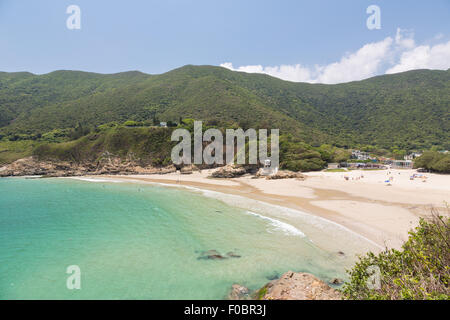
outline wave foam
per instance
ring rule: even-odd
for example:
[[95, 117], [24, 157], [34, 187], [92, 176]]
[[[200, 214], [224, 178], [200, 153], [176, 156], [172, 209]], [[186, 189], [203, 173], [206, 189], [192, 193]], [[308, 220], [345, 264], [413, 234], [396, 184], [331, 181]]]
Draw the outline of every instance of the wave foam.
[[123, 180], [115, 179], [106, 179], [96, 178], [78, 177], [67, 177], [67, 179], [71, 179], [76, 180], [90, 182], [105, 182], [120, 183], [124, 182]]
[[304, 233], [299, 230], [295, 227], [287, 223], [268, 217], [250, 211], [246, 211], [247, 213], [251, 215], [256, 216], [262, 219], [270, 222], [270, 223], [274, 228], [274, 229], [282, 232], [287, 235], [306, 237]]

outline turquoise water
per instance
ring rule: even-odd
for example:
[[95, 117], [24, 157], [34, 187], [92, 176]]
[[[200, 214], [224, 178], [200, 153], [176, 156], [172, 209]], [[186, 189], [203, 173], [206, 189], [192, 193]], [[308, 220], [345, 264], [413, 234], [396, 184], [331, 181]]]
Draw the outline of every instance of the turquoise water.
[[[310, 272], [326, 280], [336, 277], [345, 278], [344, 270], [351, 261], [319, 247], [304, 234], [302, 228], [230, 205], [212, 197], [207, 197], [198, 192], [176, 188], [141, 184], [81, 181], [69, 179], [36, 179], [9, 178], [0, 180], [0, 299], [224, 299], [232, 284], [237, 283], [256, 289], [288, 270]], [[71, 265], [78, 265], [81, 271], [81, 290], [68, 290], [66, 268]], [[242, 257], [219, 260], [199, 259], [203, 251], [216, 250], [222, 254], [231, 251]]]

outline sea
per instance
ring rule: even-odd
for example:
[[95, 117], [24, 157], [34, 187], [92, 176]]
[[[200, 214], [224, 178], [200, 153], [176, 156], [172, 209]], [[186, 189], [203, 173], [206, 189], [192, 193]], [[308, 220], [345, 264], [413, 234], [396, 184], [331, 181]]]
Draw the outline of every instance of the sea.
[[309, 272], [327, 282], [335, 278], [348, 279], [346, 271], [356, 260], [356, 255], [375, 248], [375, 244], [339, 225], [308, 213], [237, 196], [192, 188], [120, 180], [53, 178], [38, 179], [16, 178], [1, 178], [0, 183], [0, 299], [225, 299], [234, 283], [255, 290], [288, 271]]

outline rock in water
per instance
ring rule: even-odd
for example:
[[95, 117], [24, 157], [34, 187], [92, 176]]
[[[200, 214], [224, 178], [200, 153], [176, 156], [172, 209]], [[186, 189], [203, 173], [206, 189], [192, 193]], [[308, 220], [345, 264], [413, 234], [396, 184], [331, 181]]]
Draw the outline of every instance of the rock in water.
[[231, 258], [240, 258], [241, 256], [233, 252], [228, 252], [226, 255]]
[[334, 278], [329, 282], [334, 285], [339, 285], [343, 283], [344, 282], [340, 279], [338, 278]]
[[222, 256], [218, 251], [214, 250], [209, 250], [207, 251], [202, 253], [200, 257], [198, 257], [199, 260], [203, 259], [208, 260], [219, 260], [226, 259], [226, 257]]
[[247, 288], [243, 286], [237, 284], [233, 284], [232, 287], [232, 288], [228, 296], [228, 299], [231, 300], [249, 300], [250, 298], [250, 290]]
[[324, 282], [311, 274], [305, 273], [297, 273], [290, 271], [284, 274], [277, 280], [272, 281], [267, 284], [261, 289], [259, 291], [258, 298], [265, 300], [341, 300], [341, 294], [336, 290], [332, 288]]
[[274, 280], [278, 279], [280, 277], [279, 273], [275, 272], [266, 277], [266, 279], [271, 280], [271, 281]]

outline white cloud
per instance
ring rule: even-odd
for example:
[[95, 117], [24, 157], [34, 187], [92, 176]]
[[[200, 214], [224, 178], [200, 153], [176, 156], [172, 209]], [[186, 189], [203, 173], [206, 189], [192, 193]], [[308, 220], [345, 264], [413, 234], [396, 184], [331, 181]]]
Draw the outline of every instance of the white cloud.
[[290, 81], [301, 82], [309, 82], [311, 78], [311, 71], [307, 68], [303, 67], [299, 64], [295, 65], [285, 65], [270, 67], [264, 67], [260, 65], [254, 65], [242, 66], [238, 68], [233, 67], [232, 63], [224, 63], [220, 65], [231, 70], [244, 72], [251, 73], [262, 73], [271, 75], [275, 77]]
[[355, 53], [345, 56], [338, 62], [332, 63], [324, 67], [319, 67], [316, 82], [325, 83], [334, 83], [345, 82], [364, 79], [376, 75], [383, 62], [389, 54], [393, 40], [389, 37], [382, 41], [374, 43], [366, 44]]
[[426, 45], [418, 46], [408, 51], [402, 52], [399, 63], [387, 70], [386, 73], [388, 74], [417, 69], [436, 69], [445, 70], [450, 68], [450, 40], [446, 43], [439, 44], [432, 46]]
[[344, 55], [339, 61], [324, 65], [307, 66], [299, 64], [291, 65], [270, 66], [254, 65], [241, 66], [236, 68], [229, 62], [221, 64], [221, 66], [232, 70], [250, 73], [261, 73], [270, 75], [285, 80], [297, 82], [324, 83], [339, 83], [365, 79], [377, 75], [385, 73], [393, 73], [422, 68], [431, 69], [446, 69], [450, 68], [450, 41], [432, 46], [425, 45], [417, 46], [414, 39], [414, 35], [412, 31], [398, 28], [394, 39], [389, 36], [382, 41], [366, 44], [355, 52]]

